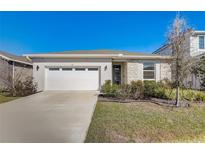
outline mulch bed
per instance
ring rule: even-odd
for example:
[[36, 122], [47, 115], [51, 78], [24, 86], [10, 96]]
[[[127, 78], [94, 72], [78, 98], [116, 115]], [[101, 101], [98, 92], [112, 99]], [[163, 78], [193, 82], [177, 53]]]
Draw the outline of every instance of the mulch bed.
[[[151, 102], [157, 104], [157, 105], [166, 106], [174, 107], [175, 105], [175, 100], [168, 100], [156, 98], [142, 99], [134, 100], [136, 99], [129, 99], [121, 100], [118, 98], [113, 97], [109, 97], [101, 95], [99, 95], [98, 100], [98, 101], [109, 102], [127, 103], [143, 102]], [[180, 101], [180, 106], [183, 107], [190, 107], [191, 105], [190, 103], [192, 102], [188, 101]], [[205, 103], [205, 102], [199, 102], [201, 101], [196, 102], [195, 100], [195, 103]]]
[[[176, 106], [175, 103], [177, 102], [174, 100], [168, 100], [155, 98], [151, 98], [150, 101], [153, 103], [160, 105], [171, 106], [172, 107]], [[188, 101], [180, 101], [180, 106], [183, 107], [190, 107], [190, 102]]]
[[108, 102], [112, 102], [125, 103], [141, 102], [146, 102], [149, 100], [145, 100], [144, 98], [144, 100], [138, 99], [140, 100], [130, 99], [121, 100], [118, 98], [112, 97], [108, 97], [100, 95], [98, 98], [98, 101]]

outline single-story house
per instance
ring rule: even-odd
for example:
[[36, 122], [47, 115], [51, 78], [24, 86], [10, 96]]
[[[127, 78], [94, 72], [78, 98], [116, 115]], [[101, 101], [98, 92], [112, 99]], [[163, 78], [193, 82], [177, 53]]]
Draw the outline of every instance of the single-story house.
[[148, 54], [142, 53], [122, 51], [104, 50], [84, 50], [80, 51], [75, 51], [55, 52], [44, 54], [31, 54], [23, 55], [32, 60], [33, 64], [33, 75], [34, 79], [38, 86], [38, 91], [53, 90], [100, 90], [100, 87], [104, 84], [106, 80], [111, 80], [112, 83], [119, 84], [129, 83], [133, 80], [150, 80], [159, 81], [163, 79], [171, 79], [171, 57], [152, 54]]
[[21, 56], [17, 56], [4, 51], [0, 51], [0, 90], [6, 88], [7, 88], [12, 85], [15, 80], [23, 80], [27, 77], [29, 76], [32, 77], [32, 72], [33, 65], [32, 67], [32, 62], [30, 61], [25, 57]]

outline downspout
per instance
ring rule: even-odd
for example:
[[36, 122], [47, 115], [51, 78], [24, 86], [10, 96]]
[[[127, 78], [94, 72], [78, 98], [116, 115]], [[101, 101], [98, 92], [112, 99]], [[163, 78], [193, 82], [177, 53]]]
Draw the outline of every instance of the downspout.
[[162, 73], [161, 70], [162, 72], [161, 65], [162, 65], [160, 60], [160, 82], [162, 80], [162, 76], [161, 78]]
[[14, 83], [15, 73], [14, 75], [15, 71], [15, 62], [13, 60], [13, 62], [12, 65], [13, 63], [12, 68], [12, 87], [14, 90]]

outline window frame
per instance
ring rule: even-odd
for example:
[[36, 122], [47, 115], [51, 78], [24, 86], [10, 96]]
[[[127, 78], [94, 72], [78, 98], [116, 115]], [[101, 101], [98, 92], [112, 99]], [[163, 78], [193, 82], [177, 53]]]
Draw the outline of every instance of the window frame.
[[58, 67], [49, 67], [49, 69], [48, 67], [49, 71], [60, 71], [60, 68]]
[[[150, 62], [146, 61], [144, 62], [143, 63], [143, 80], [152, 80], [152, 81], [156, 80], [156, 63], [154, 62]], [[153, 78], [145, 79], [144, 76], [144, 72], [153, 72], [154, 73], [154, 77]], [[145, 70], [144, 67], [146, 63], [148, 63], [153, 64], [153, 68], [154, 66], [153, 70]]]
[[62, 71], [73, 71], [73, 68], [69, 67], [64, 67], [63, 66]]
[[76, 66], [75, 71], [86, 71], [86, 68], [82, 67], [77, 67]]
[[90, 71], [98, 71], [98, 68], [96, 67], [88, 67], [87, 70]]
[[[199, 50], [205, 50], [205, 35], [199, 35], [198, 38], [198, 46]], [[200, 37], [203, 37], [203, 48], [200, 48]]]

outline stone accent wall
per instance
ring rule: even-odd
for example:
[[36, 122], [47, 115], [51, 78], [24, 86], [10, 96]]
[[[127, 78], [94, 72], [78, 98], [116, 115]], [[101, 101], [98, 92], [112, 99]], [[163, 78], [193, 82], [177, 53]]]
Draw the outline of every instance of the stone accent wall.
[[129, 84], [131, 81], [136, 80], [143, 80], [143, 64], [138, 62], [134, 62], [135, 61], [131, 62], [127, 62], [127, 83]]
[[160, 80], [166, 79], [166, 78], [170, 80], [171, 80], [171, 64], [170, 63], [162, 62], [161, 62], [160, 66], [161, 64], [161, 72], [160, 70], [161, 74]]
[[[131, 62], [127, 62], [127, 83], [129, 83], [134, 80], [143, 80], [143, 61], [129, 61]], [[155, 80], [158, 81], [162, 80], [166, 78], [170, 80], [171, 80], [171, 64], [168, 62], [164, 61], [160, 62], [161, 61], [156, 61], [155, 68]]]

